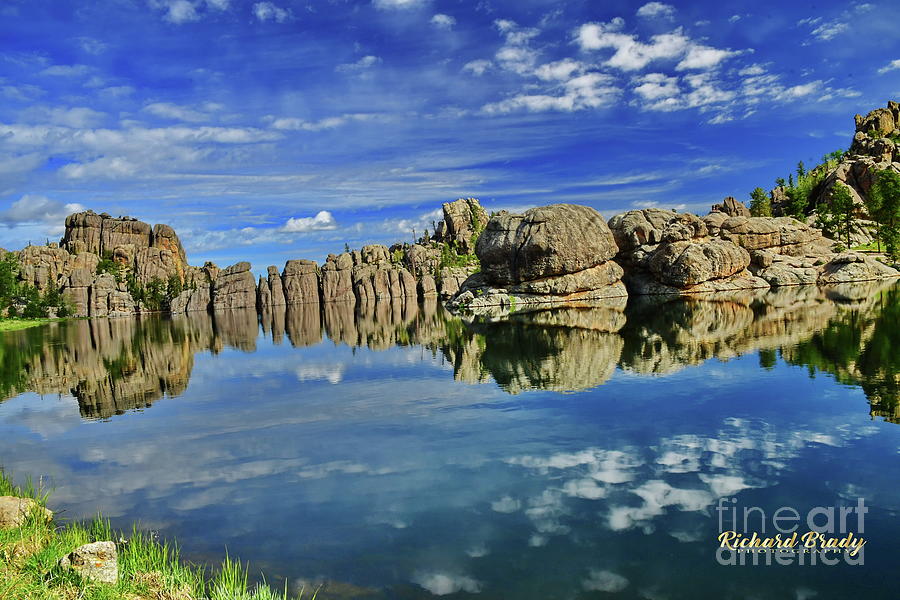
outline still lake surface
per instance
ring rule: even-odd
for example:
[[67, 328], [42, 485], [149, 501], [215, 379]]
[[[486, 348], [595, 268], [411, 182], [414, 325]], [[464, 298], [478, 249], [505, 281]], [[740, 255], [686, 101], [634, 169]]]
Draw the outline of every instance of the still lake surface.
[[[217, 563], [227, 553], [251, 561], [251, 572], [274, 582], [330, 582], [319, 598], [686, 598], [898, 598], [896, 557], [900, 554], [900, 287], [881, 283], [829, 288], [806, 287], [688, 299], [635, 298], [626, 307], [554, 310], [515, 314], [506, 320], [454, 318], [436, 304], [296, 306], [258, 318], [255, 312], [67, 322], [1, 335], [0, 349], [0, 464], [15, 474], [42, 477], [54, 490], [49, 505], [67, 519], [87, 519], [100, 511], [124, 529], [134, 521], [166, 538], [176, 537], [187, 559]], [[856, 506], [859, 497], [869, 508], [861, 535], [867, 539], [863, 565], [720, 565], [716, 559], [719, 501], [767, 511], [790, 505], [803, 515], [815, 507]]]

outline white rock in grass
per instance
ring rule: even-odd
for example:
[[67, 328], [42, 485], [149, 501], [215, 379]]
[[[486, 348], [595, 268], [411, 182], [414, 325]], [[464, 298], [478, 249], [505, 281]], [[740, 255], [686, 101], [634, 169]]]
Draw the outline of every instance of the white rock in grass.
[[103, 583], [115, 584], [118, 579], [117, 551], [114, 543], [110, 541], [103, 541], [87, 544], [79, 547], [69, 554], [61, 559], [60, 566], [65, 569], [70, 569], [76, 572], [83, 578]]

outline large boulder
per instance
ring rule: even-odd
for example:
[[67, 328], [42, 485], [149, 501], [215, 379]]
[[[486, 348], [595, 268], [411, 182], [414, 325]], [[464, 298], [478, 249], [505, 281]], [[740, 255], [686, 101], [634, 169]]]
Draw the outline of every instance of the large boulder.
[[741, 272], [750, 265], [750, 256], [747, 250], [729, 241], [713, 239], [702, 243], [695, 243], [691, 241], [677, 241], [663, 244], [654, 254], [649, 263], [651, 272], [663, 283], [680, 288], [688, 288], [713, 279], [723, 279]]
[[612, 233], [600, 214], [592, 208], [578, 205], [559, 204], [531, 209], [520, 215], [503, 212], [490, 219], [476, 246], [476, 250], [483, 272], [490, 283], [504, 286], [542, 278], [573, 273], [596, 266], [614, 257], [618, 249]]
[[5, 528], [15, 528], [23, 526], [30, 516], [34, 515], [43, 520], [50, 521], [53, 517], [53, 513], [39, 504], [35, 500], [28, 498], [22, 498], [11, 496], [2, 496], [0, 499], [0, 529]]
[[212, 305], [214, 310], [241, 308], [255, 308], [257, 299], [257, 288], [255, 278], [250, 271], [251, 265], [247, 262], [240, 262], [220, 272], [213, 285], [212, 298]]
[[499, 305], [514, 308], [519, 305], [559, 302], [567, 303], [592, 299], [625, 297], [626, 292], [621, 280], [623, 271], [620, 266], [611, 261], [618, 249], [613, 235], [602, 216], [591, 207], [559, 204], [529, 210], [520, 215], [503, 212], [491, 218], [477, 243], [476, 252], [481, 262], [481, 272], [469, 277], [451, 301], [450, 306], [480, 311]]
[[837, 255], [824, 265], [818, 279], [819, 284], [830, 284], [883, 279], [898, 276], [898, 272], [874, 259], [855, 252], [845, 252]]

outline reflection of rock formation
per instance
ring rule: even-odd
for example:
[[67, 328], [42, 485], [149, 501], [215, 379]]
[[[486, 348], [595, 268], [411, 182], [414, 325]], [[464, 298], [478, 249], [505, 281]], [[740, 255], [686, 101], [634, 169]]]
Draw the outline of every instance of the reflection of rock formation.
[[457, 328], [443, 347], [444, 353], [453, 364], [456, 378], [468, 382], [484, 382], [489, 374], [506, 392], [515, 394], [528, 389], [567, 391], [586, 389], [602, 384], [612, 376], [623, 346], [623, 339], [616, 333], [626, 323], [621, 307], [571, 308], [518, 312], [499, 319], [481, 319], [462, 329]]
[[889, 422], [900, 423], [900, 355], [895, 351], [900, 343], [900, 287], [889, 285], [872, 285], [865, 294], [860, 290], [854, 293], [846, 287], [831, 290], [832, 294], [840, 298], [843, 310], [822, 327], [800, 343], [780, 349], [787, 363], [806, 366], [813, 372], [819, 371], [831, 374], [841, 383], [860, 386], [869, 399], [872, 417], [882, 417]]
[[[612, 376], [616, 367], [643, 374], [667, 373], [714, 358], [723, 359], [759, 351], [761, 366], [774, 366], [779, 351], [785, 361], [834, 374], [838, 381], [862, 387], [871, 402], [872, 414], [899, 421], [900, 359], [894, 359], [900, 340], [900, 287], [875, 282], [850, 286], [781, 288], [773, 291], [736, 291], [686, 297], [659, 296], [629, 299], [613, 298], [562, 308], [536, 304], [514, 312], [501, 308], [467, 321], [449, 315], [433, 296], [421, 304], [411, 297], [372, 302], [341, 302], [274, 305], [260, 315], [264, 335], [281, 344], [286, 337], [295, 348], [319, 345], [326, 337], [334, 343], [377, 350], [417, 345], [444, 356], [453, 365], [455, 379], [473, 383], [493, 381], [510, 393], [532, 390], [566, 391], [587, 389], [602, 384]], [[187, 388], [195, 352], [207, 350], [217, 353], [227, 346], [250, 352], [256, 351], [260, 324], [255, 308], [161, 318], [73, 321], [0, 336], [0, 398], [31, 390], [42, 394], [71, 393], [78, 399], [84, 417], [104, 418], [128, 409], [147, 406], [164, 395], [177, 396]]]
[[28, 390], [43, 394], [72, 394], [77, 398], [82, 416], [89, 418], [106, 418], [130, 409], [146, 407], [164, 396], [178, 396], [187, 388], [194, 362], [194, 354], [204, 350], [217, 352], [227, 345], [246, 350], [254, 350], [258, 330], [255, 310], [230, 311], [216, 318], [205, 315], [194, 315], [190, 317], [100, 320], [83, 320], [54, 324], [39, 329], [8, 333], [0, 339], [4, 355], [11, 350], [18, 358], [17, 369], [21, 377], [2, 388], [5, 398]]

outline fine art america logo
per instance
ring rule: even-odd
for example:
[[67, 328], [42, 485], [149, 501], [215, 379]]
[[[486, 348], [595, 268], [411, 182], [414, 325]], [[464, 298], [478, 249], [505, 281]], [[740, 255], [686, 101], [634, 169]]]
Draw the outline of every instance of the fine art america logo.
[[770, 516], [761, 507], [738, 507], [736, 498], [720, 498], [716, 511], [718, 515], [718, 547], [715, 560], [723, 565], [770, 564], [785, 565], [835, 565], [842, 562], [849, 565], [863, 565], [866, 540], [863, 536], [865, 516], [868, 510], [862, 498], [858, 498], [856, 506], [815, 507], [806, 512], [805, 518], [794, 508], [786, 506], [778, 508]]

